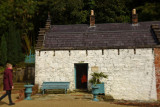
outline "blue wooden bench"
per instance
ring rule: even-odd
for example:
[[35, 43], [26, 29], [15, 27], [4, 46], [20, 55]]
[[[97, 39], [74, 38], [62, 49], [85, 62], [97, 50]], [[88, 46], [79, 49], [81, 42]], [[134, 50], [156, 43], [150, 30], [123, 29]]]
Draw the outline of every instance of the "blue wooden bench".
[[69, 89], [69, 86], [70, 82], [43, 82], [41, 89], [43, 90], [43, 95], [46, 89], [64, 89], [65, 91], [65, 95], [67, 93], [67, 89]]

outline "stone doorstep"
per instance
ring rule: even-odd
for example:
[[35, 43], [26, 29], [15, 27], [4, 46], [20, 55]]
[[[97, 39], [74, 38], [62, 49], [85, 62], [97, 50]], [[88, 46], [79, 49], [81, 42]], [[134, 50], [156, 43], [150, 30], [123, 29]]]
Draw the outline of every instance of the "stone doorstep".
[[35, 94], [37, 95], [32, 96], [32, 99], [37, 100], [48, 100], [46, 101], [50, 100], [54, 100], [52, 99], [56, 100], [54, 99], [61, 100], [72, 100], [76, 99], [85, 100], [92, 100], [93, 98], [93, 96], [91, 95], [82, 95], [78, 94], [80, 95], [66, 94], [47, 94], [43, 95], [39, 94]]
[[88, 92], [88, 90], [86, 89], [76, 89], [73, 91], [78, 92]]

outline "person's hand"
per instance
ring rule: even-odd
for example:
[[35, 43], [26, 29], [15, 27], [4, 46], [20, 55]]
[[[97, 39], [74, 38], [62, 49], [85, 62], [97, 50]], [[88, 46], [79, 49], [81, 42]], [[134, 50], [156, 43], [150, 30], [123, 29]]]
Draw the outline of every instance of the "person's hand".
[[14, 89], [14, 86], [12, 86], [12, 89]]

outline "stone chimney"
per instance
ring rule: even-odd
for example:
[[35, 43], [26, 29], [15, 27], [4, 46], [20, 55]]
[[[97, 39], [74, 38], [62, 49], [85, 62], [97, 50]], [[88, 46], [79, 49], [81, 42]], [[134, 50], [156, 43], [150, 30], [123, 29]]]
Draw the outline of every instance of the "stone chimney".
[[45, 34], [51, 27], [51, 22], [50, 13], [48, 13], [48, 18], [45, 25], [45, 28], [40, 28], [40, 31], [39, 31], [37, 43], [35, 48], [38, 49], [42, 49], [44, 46], [44, 42], [43, 42], [45, 38]]
[[136, 9], [133, 9], [132, 12], [132, 24], [134, 25], [138, 24], [138, 14], [136, 14]]
[[47, 29], [45, 30], [49, 30], [51, 26], [51, 22], [50, 13], [48, 11], [48, 18], [46, 22], [45, 28]]
[[94, 10], [91, 10], [90, 21], [90, 27], [95, 27], [95, 19]]

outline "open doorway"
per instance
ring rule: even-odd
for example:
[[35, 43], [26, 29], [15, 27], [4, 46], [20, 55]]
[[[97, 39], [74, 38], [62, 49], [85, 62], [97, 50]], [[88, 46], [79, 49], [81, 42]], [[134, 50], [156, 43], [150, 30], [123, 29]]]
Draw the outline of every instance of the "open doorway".
[[87, 82], [88, 78], [88, 64], [84, 63], [85, 64], [75, 64], [75, 79], [76, 89], [87, 89], [88, 80]]

